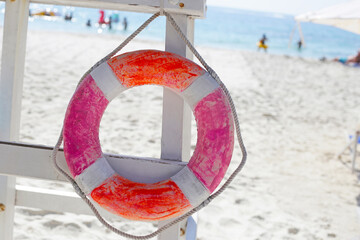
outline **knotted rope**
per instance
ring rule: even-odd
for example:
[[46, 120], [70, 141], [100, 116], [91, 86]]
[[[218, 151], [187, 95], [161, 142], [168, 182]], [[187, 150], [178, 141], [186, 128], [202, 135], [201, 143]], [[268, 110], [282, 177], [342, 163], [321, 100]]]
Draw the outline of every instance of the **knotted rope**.
[[154, 237], [175, 224], [180, 222], [203, 208], [224, 191], [242, 169], [246, 163], [247, 153], [242, 139], [239, 122], [235, 106], [228, 90], [213, 69], [207, 64], [181, 30], [180, 28], [171, 15], [162, 9], [161, 12], [156, 13], [153, 15], [123, 42], [111, 52], [93, 66], [83, 75], [78, 84], [78, 86], [89, 73], [95, 68], [112, 57], [124, 47], [144, 29], [155, 19], [160, 15], [164, 14], [181, 38], [200, 62], [216, 81], [224, 92], [229, 102], [234, 119], [235, 128], [239, 146], [242, 153], [242, 158], [238, 166], [221, 187], [198, 206], [181, 216], [168, 223], [152, 233], [147, 235], [139, 236], [126, 233], [116, 228], [107, 222], [100, 214], [93, 204], [70, 175], [65, 172], [57, 163], [56, 156], [63, 140], [63, 128], [61, 131], [60, 135], [51, 155], [54, 166], [58, 172], [62, 174], [73, 186], [76, 192], [89, 206], [99, 221], [107, 228], [118, 235], [128, 238], [138, 240], [145, 240]]

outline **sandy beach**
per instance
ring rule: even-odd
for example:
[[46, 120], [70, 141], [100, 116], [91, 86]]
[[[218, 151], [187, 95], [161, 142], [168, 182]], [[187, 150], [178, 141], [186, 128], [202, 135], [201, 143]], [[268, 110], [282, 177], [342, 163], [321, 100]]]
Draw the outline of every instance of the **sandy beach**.
[[[222, 195], [199, 213], [198, 240], [305, 240], [335, 239], [344, 240], [360, 240], [360, 186], [357, 174], [352, 174], [349, 168], [351, 157], [346, 154], [340, 162], [336, 156], [347, 143], [347, 134], [352, 132], [360, 123], [360, 68], [347, 67], [338, 63], [267, 54], [262, 52], [216, 49], [197, 46], [199, 51], [211, 67], [216, 71], [230, 91], [237, 109], [244, 140], [248, 153], [248, 161], [242, 172]], [[23, 96], [20, 141], [53, 146], [58, 138], [67, 105], [81, 76], [96, 62], [123, 41], [123, 37], [106, 35], [90, 35], [28, 31], [28, 36]], [[159, 157], [160, 153], [162, 88], [152, 86], [131, 89], [112, 101], [102, 120], [100, 134], [103, 151], [129, 155]], [[18, 240], [73, 239], [123, 239], [104, 229], [94, 217], [16, 207], [14, 238]], [[116, 222], [116, 226], [123, 230], [138, 234], [145, 234], [155, 229], [152, 223]], [[163, 50], [164, 43], [141, 40], [134, 40], [122, 52], [149, 48]], [[24, 179], [19, 179], [17, 183], [53, 189], [63, 188], [71, 190], [70, 185]], [[241, 154], [237, 145], [227, 176], [241, 160]], [[196, 127], [193, 121], [192, 144], [196, 143]]]

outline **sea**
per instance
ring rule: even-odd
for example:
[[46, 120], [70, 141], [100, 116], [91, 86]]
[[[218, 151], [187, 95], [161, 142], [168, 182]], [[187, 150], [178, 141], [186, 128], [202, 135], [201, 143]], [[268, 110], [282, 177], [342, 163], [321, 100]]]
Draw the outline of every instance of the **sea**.
[[[301, 37], [293, 15], [226, 8], [208, 6], [205, 19], [195, 19], [195, 45], [229, 49], [240, 49], [258, 52], [257, 43], [264, 33], [267, 37], [268, 53], [319, 59], [323, 58], [346, 57], [355, 54], [360, 47], [360, 35], [329, 26], [310, 23], [300, 23], [305, 42], [299, 50], [298, 43]], [[98, 25], [101, 9], [48, 5], [30, 3], [30, 12], [35, 13], [43, 11], [54, 13], [56, 17], [42, 16], [29, 17], [29, 30], [45, 30], [51, 32], [67, 32], [82, 33], [92, 35], [119, 35], [128, 36], [152, 15], [150, 14], [104, 10], [105, 20], [112, 16], [111, 30], [107, 25]], [[165, 39], [165, 17], [159, 17], [146, 28], [137, 38], [161, 41]], [[5, 4], [0, 2], [0, 26], [3, 26]], [[126, 30], [123, 24], [125, 17], [128, 23]], [[71, 20], [65, 20], [65, 16], [72, 16]], [[291, 42], [290, 37], [294, 30]], [[92, 26], [86, 26], [87, 22]]]

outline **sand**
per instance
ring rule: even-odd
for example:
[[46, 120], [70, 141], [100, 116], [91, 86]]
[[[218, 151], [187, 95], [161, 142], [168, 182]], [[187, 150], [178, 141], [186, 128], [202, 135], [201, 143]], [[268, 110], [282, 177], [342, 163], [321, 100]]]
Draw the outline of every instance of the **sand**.
[[[337, 63], [268, 54], [250, 51], [215, 49], [198, 46], [200, 52], [229, 88], [237, 109], [245, 144], [248, 151], [248, 161], [242, 172], [222, 195], [199, 213], [198, 240], [313, 239], [332, 239], [351, 240], [360, 239], [360, 226], [359, 209], [360, 201], [358, 175], [350, 173], [350, 155], [343, 156], [345, 164], [337, 159], [336, 155], [347, 143], [347, 133], [352, 132], [360, 122], [360, 68], [347, 67]], [[20, 141], [53, 146], [57, 141], [68, 102], [82, 74], [97, 61], [121, 42], [124, 38], [116, 36], [37, 32], [31, 30], [28, 34]], [[104, 151], [130, 155], [159, 157], [160, 151], [162, 91], [161, 87], [142, 87], [127, 91], [111, 103], [101, 123], [101, 140]], [[16, 207], [14, 238], [18, 240], [69, 239], [122, 239], [104, 228], [94, 217]], [[139, 234], [145, 234], [155, 229], [152, 223], [116, 222], [120, 229]], [[163, 43], [135, 39], [123, 52], [149, 48], [163, 50]], [[68, 185], [19, 178], [19, 184], [56, 189], [71, 189]], [[233, 161], [227, 174], [239, 163], [241, 156], [238, 146], [234, 152]], [[196, 139], [195, 125], [192, 132], [194, 145]]]

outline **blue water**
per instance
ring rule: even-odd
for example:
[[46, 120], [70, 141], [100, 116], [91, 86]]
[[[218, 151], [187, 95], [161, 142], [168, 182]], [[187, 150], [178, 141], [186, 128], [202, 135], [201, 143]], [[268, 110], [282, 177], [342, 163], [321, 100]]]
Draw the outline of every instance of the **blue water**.
[[[203, 19], [196, 20], [195, 27], [195, 44], [221, 48], [228, 48], [243, 49], [257, 51], [256, 44], [261, 36], [265, 33], [268, 39], [269, 53], [290, 55], [314, 58], [326, 57], [329, 58], [353, 55], [360, 47], [360, 36], [340, 29], [328, 26], [309, 23], [301, 23], [302, 29], [305, 39], [306, 46], [300, 51], [297, 48], [296, 42], [300, 39], [297, 29], [290, 47], [288, 47], [290, 35], [295, 25], [294, 17], [290, 15], [273, 13], [267, 13], [235, 9], [231, 9], [208, 6], [207, 17]], [[99, 16], [99, 9], [91, 9], [74, 7], [54, 6], [35, 4], [31, 4], [30, 8], [33, 12], [40, 9], [50, 8], [57, 11], [60, 17], [30, 17], [29, 26], [29, 30], [41, 30], [54, 31], [77, 32], [91, 34], [123, 35], [126, 36], [130, 34], [147, 19], [152, 15], [148, 14], [125, 12], [118, 12], [105, 10], [105, 15], [109, 16], [114, 13], [118, 13], [121, 21], [125, 16], [130, 24], [125, 32], [121, 23], [113, 23], [111, 31], [106, 27], [100, 28], [96, 26]], [[164, 40], [165, 32], [165, 21], [164, 17], [159, 17], [146, 29], [137, 38], [142, 38], [160, 40]], [[0, 2], [0, 23], [2, 26], [5, 4]], [[63, 16], [69, 12], [73, 12], [73, 18], [71, 22], [64, 20]], [[87, 28], [85, 24], [89, 18], [93, 26]]]

